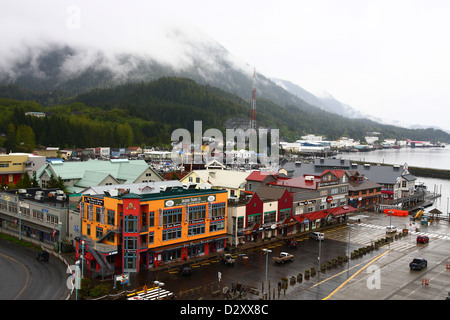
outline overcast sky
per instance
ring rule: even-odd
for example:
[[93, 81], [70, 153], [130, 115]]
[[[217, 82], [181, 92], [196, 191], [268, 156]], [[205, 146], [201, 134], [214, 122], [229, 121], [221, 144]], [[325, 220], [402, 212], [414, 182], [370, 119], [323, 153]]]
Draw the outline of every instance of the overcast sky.
[[266, 76], [287, 79], [316, 94], [326, 91], [339, 100], [363, 112], [382, 118], [400, 121], [409, 124], [434, 125], [449, 130], [450, 82], [450, 1], [446, 0], [266, 0], [173, 0], [169, 1], [141, 0], [112, 1], [94, 0], [89, 1], [43, 0], [0, 0], [0, 64], [5, 64], [5, 53], [26, 43], [38, 43], [43, 40], [53, 39], [101, 47], [108, 50], [126, 49], [160, 55], [175, 60], [180, 48], [163, 39], [166, 31], [174, 24], [188, 29], [193, 36], [203, 37], [202, 32], [221, 43], [228, 51]]

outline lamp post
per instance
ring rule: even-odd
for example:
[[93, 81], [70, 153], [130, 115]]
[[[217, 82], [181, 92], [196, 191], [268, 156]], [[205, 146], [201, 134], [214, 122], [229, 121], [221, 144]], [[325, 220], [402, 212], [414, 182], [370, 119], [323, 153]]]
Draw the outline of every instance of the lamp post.
[[84, 254], [85, 242], [86, 241], [82, 240], [82, 252], [81, 259], [82, 273], [81, 277], [84, 278]]
[[[266, 289], [268, 281], [268, 254], [272, 252], [272, 250], [267, 249], [263, 249], [263, 251], [266, 256], [266, 262], [265, 279], [265, 289], [264, 291], [266, 291]], [[264, 294], [266, 292], [262, 293]]]
[[19, 204], [19, 240], [22, 240], [21, 223], [21, 217], [20, 202]]
[[61, 234], [62, 222], [60, 221], [58, 222], [59, 234], [59, 254], [61, 254]]
[[78, 288], [80, 287], [79, 267], [80, 262], [79, 260], [75, 262], [76, 267], [75, 270], [75, 284], [76, 296], [76, 300], [78, 300]]
[[157, 298], [158, 301], [160, 298], [160, 287], [164, 286], [165, 284], [162, 282], [158, 281], [154, 281], [154, 284], [157, 285], [158, 289]]

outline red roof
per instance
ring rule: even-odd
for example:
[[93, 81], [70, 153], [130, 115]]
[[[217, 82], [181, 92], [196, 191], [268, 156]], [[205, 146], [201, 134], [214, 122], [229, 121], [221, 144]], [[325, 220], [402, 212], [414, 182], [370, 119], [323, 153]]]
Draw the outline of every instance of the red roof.
[[310, 180], [306, 179], [303, 177], [296, 177], [298, 178], [284, 179], [279, 179], [276, 181], [269, 183], [268, 184], [280, 186], [297, 188], [308, 189], [316, 189], [317, 183], [321, 180], [317, 178], [314, 178]]
[[345, 173], [345, 171], [343, 170], [332, 170], [328, 169], [324, 171], [321, 176], [325, 175], [326, 173], [330, 172], [336, 176], [336, 177], [341, 178]]
[[277, 173], [275, 172], [257, 171], [253, 171], [246, 179], [246, 180], [257, 181], [262, 182], [267, 176], [271, 175], [275, 177], [277, 177]]
[[334, 216], [338, 216], [353, 212], [357, 210], [357, 209], [351, 206], [341, 206], [343, 207], [332, 208], [314, 212], [297, 215], [293, 216], [297, 221], [301, 223], [307, 218], [309, 219], [307, 220], [313, 220], [322, 219], [326, 217], [330, 214]]

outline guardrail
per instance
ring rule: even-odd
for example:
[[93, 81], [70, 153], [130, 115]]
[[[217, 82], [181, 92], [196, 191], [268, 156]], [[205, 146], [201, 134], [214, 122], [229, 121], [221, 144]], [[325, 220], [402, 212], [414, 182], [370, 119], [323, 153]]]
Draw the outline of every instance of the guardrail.
[[[45, 247], [41, 244], [41, 249], [58, 258], [66, 265], [68, 270], [70, 270], [70, 266], [66, 259], [57, 253]], [[75, 283], [73, 281], [72, 283], [72, 287], [69, 294], [65, 299], [65, 300], [69, 300], [72, 294], [75, 287]]]

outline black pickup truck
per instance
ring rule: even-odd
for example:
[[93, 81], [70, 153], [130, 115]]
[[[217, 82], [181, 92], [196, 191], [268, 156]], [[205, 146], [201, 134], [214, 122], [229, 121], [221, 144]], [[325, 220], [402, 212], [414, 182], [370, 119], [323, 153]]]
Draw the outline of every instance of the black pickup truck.
[[414, 258], [412, 262], [409, 265], [410, 269], [413, 270], [420, 270], [427, 267], [427, 260], [426, 260], [422, 258]]

